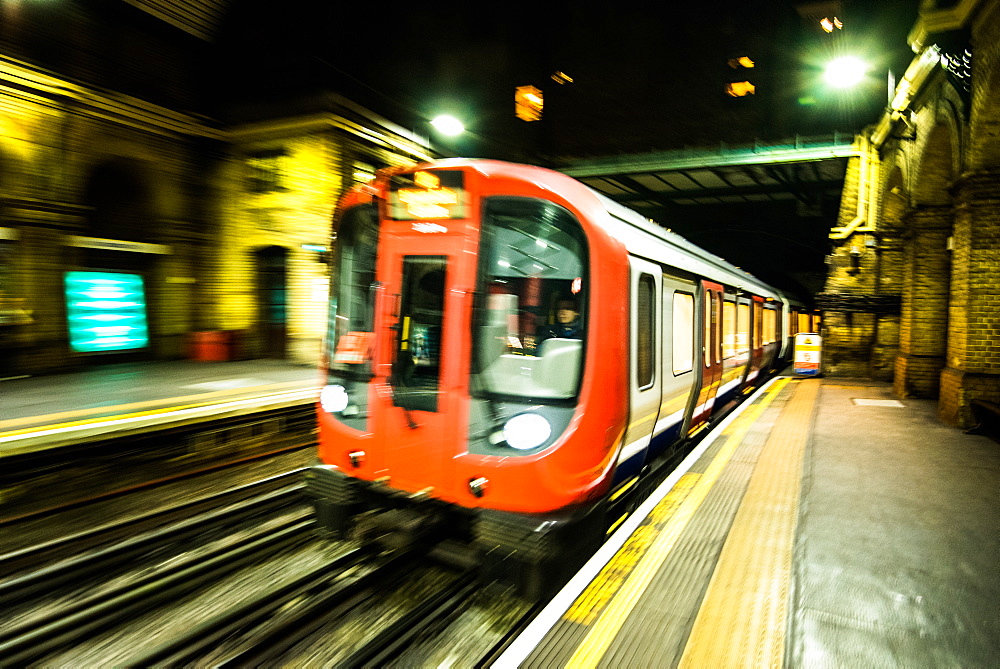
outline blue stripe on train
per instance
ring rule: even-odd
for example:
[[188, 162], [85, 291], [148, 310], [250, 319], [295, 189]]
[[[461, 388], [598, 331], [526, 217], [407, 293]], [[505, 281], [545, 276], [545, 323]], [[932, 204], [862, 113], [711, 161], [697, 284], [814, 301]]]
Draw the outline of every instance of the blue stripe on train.
[[615, 471], [611, 489], [615, 490], [619, 486], [640, 474], [643, 465], [669, 450], [679, 439], [682, 422], [677, 422], [672, 426], [653, 436], [647, 448], [637, 453], [627, 460], [618, 464]]

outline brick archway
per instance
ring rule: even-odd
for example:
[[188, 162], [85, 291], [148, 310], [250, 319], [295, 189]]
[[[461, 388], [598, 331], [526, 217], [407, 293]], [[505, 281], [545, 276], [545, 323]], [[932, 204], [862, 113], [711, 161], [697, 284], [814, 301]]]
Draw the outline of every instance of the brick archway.
[[947, 342], [951, 267], [949, 241], [952, 237], [953, 207], [949, 188], [955, 177], [953, 139], [951, 130], [946, 123], [937, 123], [931, 130], [922, 150], [913, 181], [912, 206], [902, 217], [904, 227], [903, 288], [900, 324], [899, 351], [895, 365], [894, 392], [901, 397], [934, 398], [938, 396], [941, 371], [944, 367]]
[[900, 315], [899, 306], [902, 301], [903, 286], [899, 278], [904, 276], [905, 244], [905, 215], [909, 208], [910, 196], [906, 187], [905, 164], [892, 166], [884, 184], [878, 229], [875, 234], [876, 246], [875, 294], [882, 296], [889, 303], [895, 305], [896, 309], [888, 308], [874, 316], [873, 346], [871, 351], [870, 374], [873, 379], [890, 382], [894, 380], [896, 361], [899, 354]]
[[995, 104], [1000, 91], [1000, 47], [1000, 5], [991, 2], [976, 24], [973, 34], [973, 47], [975, 52], [968, 131], [968, 146], [965, 153], [964, 172], [954, 185], [955, 209], [951, 280], [951, 304], [946, 365], [941, 374], [938, 416], [945, 423], [966, 427], [975, 424], [969, 405], [975, 399], [1000, 402], [1000, 349], [997, 344], [1000, 331], [1000, 215], [1000, 108]]

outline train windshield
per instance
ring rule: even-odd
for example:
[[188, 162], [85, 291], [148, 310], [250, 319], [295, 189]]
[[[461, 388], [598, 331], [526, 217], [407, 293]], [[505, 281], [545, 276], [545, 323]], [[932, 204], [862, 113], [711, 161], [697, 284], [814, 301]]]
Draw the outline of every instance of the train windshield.
[[548, 201], [521, 197], [496, 197], [485, 200], [480, 251], [479, 280], [473, 330], [473, 394], [479, 396], [509, 396], [541, 400], [570, 400], [577, 395], [583, 366], [587, 316], [587, 247], [584, 232], [575, 217], [563, 208]]
[[330, 376], [365, 381], [372, 376], [371, 354], [374, 338], [375, 269], [378, 234], [378, 214], [374, 205], [362, 205], [346, 210], [338, 226], [337, 245], [331, 274], [334, 285], [331, 295], [329, 333], [330, 350], [328, 351]]

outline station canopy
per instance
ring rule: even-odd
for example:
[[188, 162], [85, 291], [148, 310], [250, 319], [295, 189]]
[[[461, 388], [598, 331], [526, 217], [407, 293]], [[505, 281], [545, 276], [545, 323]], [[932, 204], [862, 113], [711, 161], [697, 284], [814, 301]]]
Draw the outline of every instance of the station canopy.
[[817, 206], [823, 199], [840, 197], [849, 157], [860, 155], [852, 135], [829, 135], [824, 137], [794, 138], [780, 142], [696, 148], [572, 161], [557, 169], [624, 205], [647, 214], [668, 208], [701, 205], [757, 203], [796, 200], [808, 207]]

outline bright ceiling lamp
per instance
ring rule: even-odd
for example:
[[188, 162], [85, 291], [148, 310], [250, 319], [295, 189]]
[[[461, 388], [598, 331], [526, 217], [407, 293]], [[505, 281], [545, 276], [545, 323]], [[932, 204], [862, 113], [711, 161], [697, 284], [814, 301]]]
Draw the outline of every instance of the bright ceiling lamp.
[[452, 116], [446, 115], [441, 115], [434, 118], [431, 123], [438, 131], [447, 136], [456, 136], [465, 131], [464, 125], [459, 120]]
[[868, 71], [868, 66], [864, 61], [852, 56], [846, 56], [835, 59], [828, 64], [824, 73], [824, 79], [827, 84], [836, 88], [848, 88], [860, 83]]

